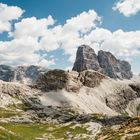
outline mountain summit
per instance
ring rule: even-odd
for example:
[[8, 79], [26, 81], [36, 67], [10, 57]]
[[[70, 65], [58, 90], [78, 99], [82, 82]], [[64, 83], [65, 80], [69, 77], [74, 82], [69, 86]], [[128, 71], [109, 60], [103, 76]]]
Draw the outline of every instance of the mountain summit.
[[73, 68], [74, 71], [80, 72], [85, 70], [90, 69], [101, 72], [102, 73], [112, 78], [117, 79], [117, 78], [122, 79], [128, 79], [132, 78], [131, 65], [126, 61], [118, 60], [112, 53], [101, 50], [98, 53], [98, 55], [95, 54], [95, 52], [90, 46], [86, 45], [81, 45], [78, 49], [77, 51], [76, 58]]

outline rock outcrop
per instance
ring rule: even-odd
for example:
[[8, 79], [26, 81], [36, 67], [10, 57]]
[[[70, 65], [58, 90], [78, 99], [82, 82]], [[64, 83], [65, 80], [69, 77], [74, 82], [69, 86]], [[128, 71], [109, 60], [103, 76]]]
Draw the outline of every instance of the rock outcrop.
[[72, 71], [73, 72], [67, 72], [63, 70], [59, 70], [55, 69], [57, 70], [51, 70], [45, 73], [40, 74], [37, 80], [36, 81], [36, 87], [44, 91], [55, 91], [65, 89], [69, 92], [71, 92], [69, 91], [75, 92], [79, 91], [82, 86], [84, 86], [92, 88], [99, 86], [102, 80], [107, 78], [106, 76], [96, 71], [92, 70], [86, 70], [80, 73]]
[[83, 45], [79, 47], [77, 51], [76, 58], [76, 60], [74, 64], [73, 70], [79, 72], [89, 69], [92, 69], [97, 71], [101, 68], [100, 67], [97, 56], [94, 51], [93, 49], [88, 46], [84, 45]]
[[98, 55], [96, 55], [93, 49], [86, 45], [83, 45], [78, 48], [76, 58], [73, 69], [72, 70], [79, 72], [89, 69], [94, 69], [92, 70], [98, 71], [112, 78], [117, 79], [117, 78], [122, 79], [128, 79], [132, 78], [131, 66], [128, 62], [119, 60], [112, 54], [110, 52], [106, 52], [101, 50], [98, 52]]

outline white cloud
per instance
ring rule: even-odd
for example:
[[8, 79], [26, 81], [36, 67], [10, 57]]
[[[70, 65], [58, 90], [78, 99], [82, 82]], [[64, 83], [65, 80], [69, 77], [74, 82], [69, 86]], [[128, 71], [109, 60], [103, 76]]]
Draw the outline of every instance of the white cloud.
[[139, 13], [140, 9], [140, 0], [119, 0], [119, 2], [115, 4], [115, 7], [114, 5], [113, 10], [117, 10], [125, 16], [129, 17], [129, 16], [137, 14], [138, 11]]
[[5, 31], [10, 31], [11, 29], [11, 21], [13, 20], [17, 20], [20, 16], [21, 18], [21, 16], [23, 13], [25, 11], [20, 8], [15, 6], [9, 6], [5, 4], [1, 3], [0, 4], [0, 33], [4, 32]]
[[25, 38], [15, 39], [11, 41], [1, 42], [0, 43], [0, 56], [1, 64], [14, 65], [32, 65], [30, 64], [37, 65], [44, 65], [49, 66], [50, 64], [54, 64], [53, 58], [52, 60], [50, 60], [42, 59], [39, 55], [34, 52], [39, 49], [38, 43], [36, 39], [31, 37], [23, 37]]
[[97, 24], [101, 22], [101, 19], [94, 10], [90, 10], [87, 12], [83, 12], [75, 17], [73, 17], [70, 19], [66, 20], [66, 22], [64, 25], [60, 25], [56, 26], [55, 27], [48, 30], [45, 36], [41, 39], [40, 44], [42, 47], [48, 51], [51, 51], [56, 49], [59, 48], [63, 49], [65, 52], [65, 54], [70, 55], [70, 56], [69, 60], [72, 62], [74, 61], [77, 47], [82, 44], [84, 43], [83, 40], [83, 36], [88, 33], [92, 30], [96, 28]]
[[38, 61], [40, 62], [36, 65], [39, 65], [43, 67], [48, 67], [52, 65], [55, 65], [55, 60], [53, 59], [49, 60], [45, 59], [40, 60], [42, 61]]
[[85, 42], [87, 42], [87, 44], [91, 46], [97, 51], [101, 49], [105, 50], [106, 51], [110, 51], [114, 54], [119, 57], [131, 57], [140, 55], [140, 40], [139, 35], [140, 37], [140, 31], [135, 31], [125, 32], [122, 30], [118, 30], [114, 32], [112, 32], [106, 29], [101, 28], [97, 28], [90, 33], [84, 37]]
[[53, 25], [55, 21], [53, 19], [50, 15], [48, 18], [38, 19], [36, 17], [26, 18], [21, 20], [21, 22], [16, 23], [15, 26], [15, 31], [10, 33], [10, 36], [13, 36], [15, 38], [20, 38], [28, 36], [35, 37], [40, 37], [44, 35], [45, 35], [45, 34], [47, 30], [48, 26]]
[[17, 65], [28, 65], [32, 64], [36, 65], [47, 66], [54, 65], [56, 58], [48, 58], [48, 55], [42, 56], [35, 52], [40, 50], [44, 50], [48, 52], [60, 49], [64, 50], [64, 53], [69, 56], [69, 61], [73, 63], [75, 59], [76, 51], [78, 46], [82, 44], [86, 44], [91, 46], [95, 51], [102, 49], [108, 51], [110, 51], [119, 57], [122, 56], [126, 58], [140, 55], [140, 31], [123, 32], [123, 30], [119, 30], [112, 32], [106, 29], [102, 28], [98, 26], [102, 20], [97, 14], [94, 10], [89, 10], [88, 12], [84, 12], [65, 21], [64, 25], [60, 25], [54, 24], [55, 20], [50, 16], [48, 18], [38, 19], [35, 17], [26, 18], [14, 24], [14, 30], [8, 33], [14, 38], [10, 41], [0, 42], [0, 59], [2, 64]]

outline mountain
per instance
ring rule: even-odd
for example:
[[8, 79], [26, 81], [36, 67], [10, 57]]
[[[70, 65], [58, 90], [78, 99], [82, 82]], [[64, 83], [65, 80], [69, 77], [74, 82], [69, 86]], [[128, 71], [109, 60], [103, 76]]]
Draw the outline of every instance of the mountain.
[[13, 67], [4, 65], [0, 65], [0, 139], [5, 140], [9, 139], [16, 140], [22, 140], [26, 139], [31, 140], [40, 139], [45, 140], [49, 139], [68, 140], [76, 140], [87, 139], [91, 140], [98, 139], [108, 139], [113, 140], [130, 139], [135, 140], [140, 138], [139, 118], [140, 112], [140, 76], [132, 76], [130, 63], [116, 59], [110, 52], [99, 51], [97, 56], [95, 53], [89, 46], [82, 46], [78, 48], [76, 60], [74, 67], [74, 71], [66, 71], [58, 69], [51, 70], [37, 66], [21, 66]]
[[27, 66], [21, 66], [13, 67], [5, 65], [0, 65], [0, 80], [2, 80], [8, 82], [18, 82], [26, 84], [28, 83], [29, 84], [33, 83], [38, 77], [40, 73], [47, 71], [47, 69], [39, 66], [33, 66], [35, 65]]
[[131, 65], [126, 61], [122, 61], [117, 59], [114, 55], [109, 52], [107, 52], [100, 50], [98, 53], [98, 55], [96, 55], [94, 50], [90, 47], [86, 45], [83, 45], [78, 48], [75, 62], [73, 68], [74, 71], [80, 72], [85, 70], [92, 69], [100, 72], [112, 78], [117, 79], [117, 78], [122, 79], [128, 79], [132, 78]]

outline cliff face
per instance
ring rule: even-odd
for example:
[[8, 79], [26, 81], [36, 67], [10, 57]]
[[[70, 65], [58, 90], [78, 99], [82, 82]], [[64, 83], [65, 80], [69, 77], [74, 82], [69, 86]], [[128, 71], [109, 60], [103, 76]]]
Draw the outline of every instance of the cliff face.
[[98, 52], [98, 61], [102, 70], [102, 74], [103, 72], [106, 76], [107, 75], [112, 78], [128, 79], [130, 79], [132, 77], [131, 66], [127, 61], [123, 61], [119, 60], [109, 52], [106, 52], [101, 50], [101, 51]]
[[109, 52], [102, 51], [102, 50], [98, 52], [98, 55], [96, 55], [93, 49], [86, 45], [83, 45], [78, 48], [76, 58], [74, 65], [73, 70], [76, 71], [80, 72], [88, 69], [92, 69], [96, 71], [98, 71], [112, 78], [117, 79], [115, 78], [124, 79], [130, 79], [132, 77], [131, 66], [128, 62], [119, 60], [112, 54]]
[[90, 69], [97, 70], [97, 72], [100, 68], [97, 56], [94, 51], [93, 49], [88, 46], [84, 45], [83, 45], [78, 48], [76, 56], [76, 60], [74, 64], [73, 70], [79, 72], [83, 71], [84, 70]]

